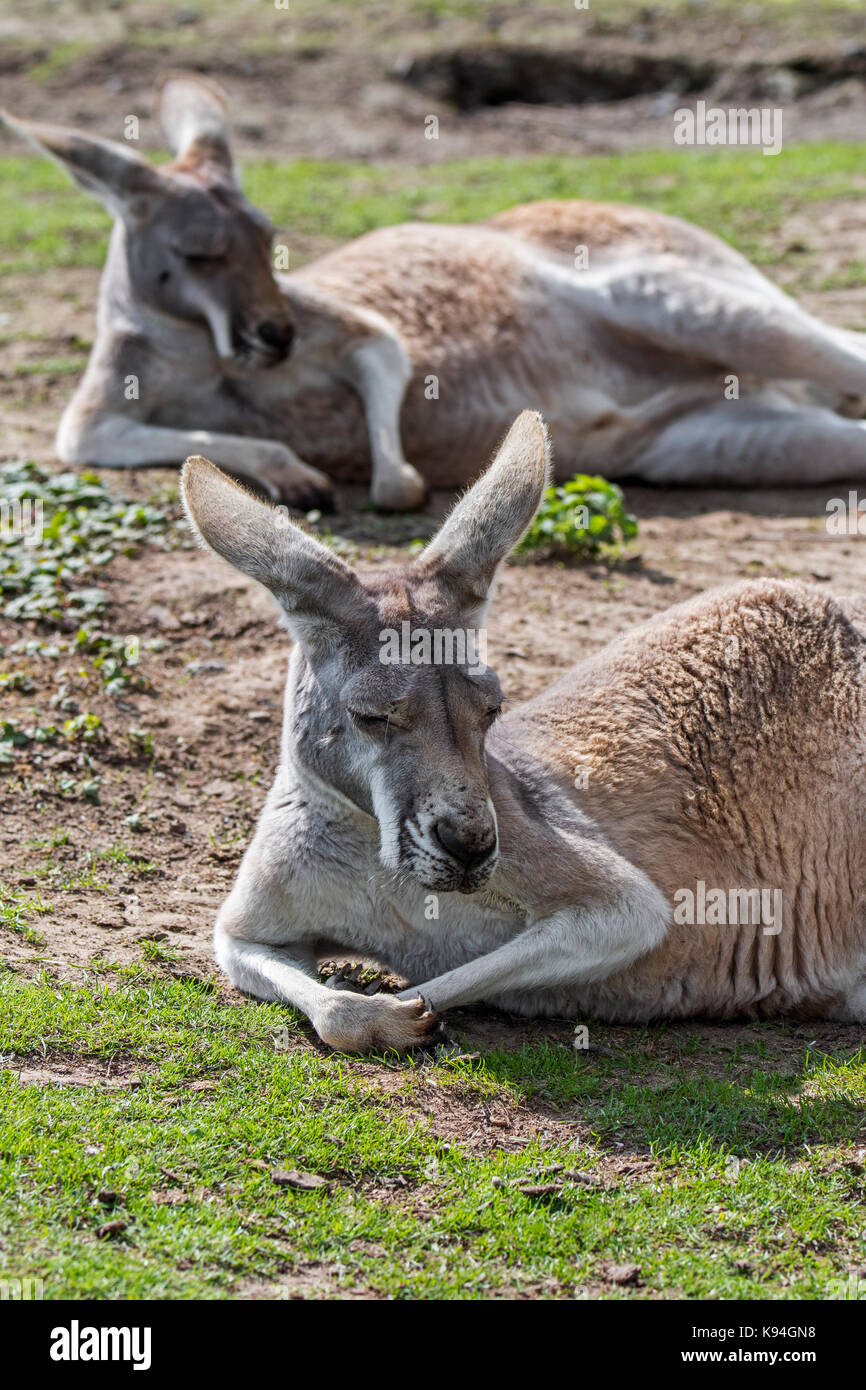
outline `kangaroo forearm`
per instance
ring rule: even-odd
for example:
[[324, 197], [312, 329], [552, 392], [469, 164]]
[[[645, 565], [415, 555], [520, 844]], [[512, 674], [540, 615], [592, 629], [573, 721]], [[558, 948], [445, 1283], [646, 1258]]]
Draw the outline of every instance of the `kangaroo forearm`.
[[610, 904], [562, 910], [528, 928], [501, 947], [436, 978], [403, 991], [399, 997], [405, 999], [421, 996], [431, 1008], [440, 1011], [490, 999], [514, 989], [549, 989], [565, 985], [583, 985], [608, 976], [647, 952], [662, 939], [669, 921], [669, 906], [661, 894], [653, 889]]
[[78, 424], [71, 422], [63, 426], [58, 435], [58, 451], [65, 462], [119, 467], [152, 464], [178, 464], [188, 456], [207, 450], [216, 462], [234, 469], [245, 457], [255, 456], [259, 442], [243, 436], [217, 433], [202, 429], [186, 430], [151, 425], [122, 415], [105, 415], [91, 422]]

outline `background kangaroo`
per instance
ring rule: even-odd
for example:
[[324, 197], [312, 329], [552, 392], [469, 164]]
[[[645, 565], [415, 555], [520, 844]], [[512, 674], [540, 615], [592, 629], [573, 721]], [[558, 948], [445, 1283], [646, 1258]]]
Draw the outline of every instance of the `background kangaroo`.
[[[548, 477], [549, 455], [541, 418], [528, 411], [516, 421], [494, 463], [457, 506], [427, 549], [412, 563], [363, 582], [342, 560], [198, 457], [187, 461], [182, 484], [188, 513], [204, 542], [274, 592], [295, 642], [287, 682], [282, 750], [276, 778], [215, 933], [218, 962], [239, 988], [303, 1008], [324, 1041], [347, 1050], [412, 1046], [438, 1027], [436, 1012], [482, 999], [523, 1014], [590, 1014], [613, 1022], [705, 1015], [805, 1013], [859, 1021], [866, 1019], [863, 705], [866, 602], [845, 605], [799, 583], [751, 582], [680, 605], [619, 639], [512, 714], [499, 720], [503, 697], [494, 671], [450, 665], [383, 665], [381, 634], [407, 620], [413, 629], [480, 629], [495, 572], [534, 516]], [[678, 924], [673, 905], [702, 883], [725, 892], [782, 894], [775, 920], [734, 925]], [[371, 957], [411, 982], [400, 996], [335, 993], [316, 980], [316, 960], [336, 952]]]
[[[473, 478], [516, 413], [527, 405], [544, 411], [562, 478], [579, 466], [614, 477], [630, 474], [661, 483], [795, 484], [858, 475], [866, 465], [866, 423], [835, 413], [845, 397], [866, 395], [866, 335], [828, 327], [806, 313], [727, 245], [700, 229], [651, 211], [582, 202], [547, 202], [514, 208], [483, 223], [461, 226], [409, 224], [376, 231], [290, 275], [272, 274], [269, 224], [243, 197], [236, 182], [224, 98], [200, 79], [181, 75], [164, 84], [159, 112], [175, 160], [156, 169], [122, 146], [56, 127], [5, 119], [67, 168], [82, 187], [102, 198], [116, 219], [100, 293], [97, 336], [85, 376], [61, 420], [56, 445], [64, 462], [128, 467], [177, 461], [197, 450], [291, 505], [325, 505], [331, 479], [369, 476], [375, 502], [396, 509], [418, 506], [428, 485], [455, 487]], [[725, 376], [738, 375], [740, 399], [724, 399]], [[792, 383], [814, 387], [809, 400]]]

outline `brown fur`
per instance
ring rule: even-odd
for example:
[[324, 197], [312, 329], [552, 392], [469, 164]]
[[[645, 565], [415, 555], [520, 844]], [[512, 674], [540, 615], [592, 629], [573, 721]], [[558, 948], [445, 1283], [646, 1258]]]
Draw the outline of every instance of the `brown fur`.
[[864, 925], [866, 756], [863, 719], [865, 642], [834, 598], [799, 584], [756, 582], [712, 594], [672, 610], [613, 644], [512, 716], [509, 731], [564, 781], [586, 766], [589, 786], [578, 793], [582, 807], [599, 823], [618, 851], [646, 872], [668, 896], [702, 878], [709, 886], [772, 886], [783, 891], [786, 923], [778, 936], [741, 928], [673, 926], [661, 947], [604, 984], [594, 993], [594, 1009], [612, 1018], [821, 1010], [866, 948]]
[[620, 254], [629, 250], [706, 258], [709, 253], [717, 260], [739, 261], [738, 257], [715, 238], [698, 227], [651, 209], [583, 200], [563, 199], [538, 201], [509, 208], [487, 220], [487, 225], [518, 236], [532, 243], [571, 258], [577, 246], [586, 246], [591, 253], [610, 251]]

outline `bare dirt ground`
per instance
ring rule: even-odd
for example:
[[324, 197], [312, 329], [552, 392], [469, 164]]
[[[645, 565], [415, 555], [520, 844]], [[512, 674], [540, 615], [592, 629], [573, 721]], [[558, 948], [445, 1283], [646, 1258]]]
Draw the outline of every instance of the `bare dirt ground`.
[[[210, 935], [216, 909], [231, 882], [276, 764], [286, 643], [267, 595], [208, 553], [146, 548], [132, 558], [117, 558], [99, 581], [109, 594], [111, 631], [166, 642], [164, 651], [147, 653], [141, 668], [153, 691], [114, 699], [71, 676], [81, 705], [101, 717], [108, 740], [90, 750], [102, 780], [99, 804], [68, 798], [58, 788], [58, 774], [76, 764], [76, 752], [45, 750], [3, 780], [0, 834], [4, 881], [13, 889], [50, 896], [53, 908], [35, 921], [45, 947], [4, 931], [1, 950], [14, 969], [76, 972], [98, 958], [129, 961], [150, 941], [177, 955], [165, 968], [213, 978]], [[26, 116], [77, 123], [111, 136], [126, 112], [141, 114], [143, 147], [160, 143], [151, 116], [151, 84], [170, 58], [229, 79], [242, 117], [238, 127], [242, 152], [408, 160], [612, 149], [668, 142], [669, 94], [559, 108], [518, 102], [448, 117], [444, 139], [430, 143], [419, 133], [432, 98], [400, 78], [408, 56], [430, 50], [436, 35], [388, 35], [376, 51], [351, 19], [338, 44], [311, 36], [307, 51], [253, 52], [216, 47], [236, 30], [216, 28], [180, 55], [173, 40], [124, 51], [120, 29], [33, 78], [60, 35], [72, 45], [87, 34], [86, 18], [52, 9], [17, 26], [2, 8], [4, 104]], [[615, 567], [522, 564], [505, 570], [490, 626], [490, 658], [513, 702], [530, 697], [570, 664], [631, 625], [712, 585], [757, 575], [798, 577], [843, 594], [866, 590], [866, 550], [860, 537], [831, 537], [824, 524], [828, 496], [847, 497], [848, 484], [832, 488], [761, 492], [626, 489], [628, 504], [640, 519], [639, 553]], [[5, 279], [3, 300], [16, 334], [0, 347], [0, 457], [53, 461], [52, 434], [75, 377], [65, 374], [26, 375], [27, 364], [68, 354], [93, 337], [97, 272], [47, 269], [40, 276]], [[631, 45], [700, 56], [708, 50], [734, 61], [757, 60], [765, 44], [747, 15], [721, 32], [703, 27], [697, 7], [694, 24], [682, 35], [653, 13], [619, 37]], [[850, 75], [788, 101], [787, 138], [846, 138], [862, 131], [866, 86]], [[863, 252], [866, 212], [856, 204], [791, 217], [779, 244], [801, 241], [829, 275]], [[331, 529], [358, 541], [361, 565], [382, 564], [417, 532], [407, 522], [373, 522], [360, 511], [364, 490], [342, 489]], [[4, 718], [50, 717], [57, 665], [31, 658], [32, 691], [4, 693]], [[803, 302], [832, 322], [862, 327], [866, 292], [807, 290]], [[858, 51], [861, 17], [853, 12], [832, 38], [794, 30], [785, 38], [793, 54], [820, 42], [838, 58]], [[520, 1039], [538, 1035], [537, 1025], [501, 1025], [482, 1010], [459, 1017], [470, 1038]], [[111, 476], [119, 495], [145, 500], [177, 475], [160, 471]], [[132, 757], [130, 732], [140, 728], [152, 735], [153, 757]], [[530, 18], [503, 19], [505, 37], [534, 38]], [[49, 854], [64, 886], [50, 886], [44, 871], [56, 830], [69, 833]], [[5, 621], [0, 636], [6, 646], [36, 632]], [[130, 863], [89, 857], [119, 844], [128, 847]], [[438, 494], [430, 503], [430, 517], [443, 513], [450, 499]]]
[[[593, 5], [582, 11], [569, 4], [530, 3], [436, 8], [402, 3], [321, 5], [295, 0], [283, 10], [243, 1], [163, 8], [137, 0], [69, 12], [65, 5], [0, 2], [0, 72], [4, 106], [19, 116], [78, 126], [121, 139], [124, 118], [134, 114], [141, 121], [141, 149], [163, 144], [153, 111], [153, 87], [168, 69], [181, 65], [222, 79], [232, 95], [240, 154], [423, 163], [481, 155], [573, 154], [671, 146], [674, 109], [696, 102], [783, 104], [785, 141], [859, 139], [866, 115], [866, 51], [858, 6], [769, 8], [697, 1], [682, 11], [659, 5]], [[431, 113], [440, 119], [439, 139], [425, 139], [424, 120]]]

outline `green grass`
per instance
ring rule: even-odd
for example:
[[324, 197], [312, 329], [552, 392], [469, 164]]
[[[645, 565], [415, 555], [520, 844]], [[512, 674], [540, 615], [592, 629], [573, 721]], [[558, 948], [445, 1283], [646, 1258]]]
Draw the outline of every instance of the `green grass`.
[[[281, 163], [263, 159], [246, 163], [244, 185], [250, 199], [267, 210], [291, 248], [292, 233], [330, 240], [346, 240], [379, 226], [416, 218], [454, 222], [484, 217], [513, 204], [543, 198], [583, 198], [641, 203], [694, 221], [722, 235], [759, 262], [777, 257], [772, 241], [786, 213], [805, 204], [861, 195], [866, 187], [866, 144], [793, 145], [771, 159], [757, 152], [672, 149], [580, 158], [553, 156], [514, 160], [499, 158], [445, 163], [430, 167], [358, 166], [345, 163], [303, 160]], [[0, 252], [5, 274], [43, 271], [47, 265], [97, 266], [103, 263], [110, 221], [99, 205], [71, 187], [60, 171], [42, 159], [7, 155], [0, 159], [0, 182], [16, 192], [0, 205]]]
[[12, 375], [18, 377], [40, 375], [81, 375], [87, 363], [87, 357], [82, 355], [71, 355], [69, 356], [44, 358], [39, 361], [16, 364], [12, 371]]
[[40, 897], [7, 890], [0, 883], [0, 925], [20, 935], [24, 940], [37, 947], [43, 944], [42, 935], [30, 925], [33, 914], [40, 914], [50, 911], [52, 905], [44, 903]]
[[830, 144], [792, 147], [773, 159], [754, 152], [662, 150], [577, 158], [555, 156], [516, 160], [500, 158], [458, 162], [420, 169], [358, 167], [317, 162], [299, 162], [283, 166], [265, 162], [249, 166], [245, 183], [250, 198], [266, 207], [280, 226], [307, 233], [346, 239], [378, 226], [413, 218], [459, 222], [488, 216], [513, 204], [545, 198], [579, 198], [640, 203], [705, 225], [759, 258], [768, 256], [767, 238], [776, 231], [785, 212], [805, 203], [855, 195], [866, 190], [865, 145]]
[[69, 66], [87, 54], [90, 45], [83, 41], [63, 42], [54, 44], [46, 56], [33, 64], [28, 73], [29, 81], [37, 83], [45, 82], [57, 77]]
[[[609, 1296], [829, 1297], [851, 1263], [863, 1262], [862, 1177], [836, 1160], [860, 1129], [866, 1092], [861, 1058], [786, 1052], [774, 1060], [780, 1029], [753, 1029], [747, 1046], [715, 1056], [693, 1029], [635, 1037], [631, 1052], [577, 1055], [564, 1045], [543, 1045], [426, 1067], [390, 1062], [393, 1091], [379, 1090], [369, 1063], [316, 1052], [305, 1043], [296, 1015], [276, 1005], [230, 1006], [202, 984], [156, 977], [143, 967], [88, 980], [88, 987], [7, 980], [0, 992], [0, 1051], [28, 1056], [31, 1068], [86, 1057], [96, 1078], [138, 1072], [137, 1088], [19, 1084], [15, 1063], [0, 1075], [0, 1237], [7, 1274], [44, 1278], [46, 1297], [221, 1297], [244, 1280], [273, 1285], [312, 1261], [325, 1268], [332, 1287], [414, 1298], [486, 1298], [507, 1290], [576, 1296], [602, 1278], [605, 1261], [638, 1264], [642, 1286], [632, 1291], [608, 1286]], [[520, 1153], [471, 1151], [428, 1132], [423, 1115], [432, 1082], [483, 1126], [481, 1100], [547, 1102], [565, 1119], [579, 1114], [586, 1131], [580, 1145], [532, 1142]], [[523, 1195], [518, 1186], [545, 1181], [544, 1169], [558, 1162], [593, 1178], [616, 1156], [638, 1150], [656, 1160], [648, 1179], [619, 1177], [606, 1186], [567, 1182], [551, 1197]], [[295, 1168], [327, 1178], [327, 1186], [307, 1193], [278, 1186], [270, 1174], [277, 1168]], [[659, 1090], [656, 1044], [677, 1053]], [[113, 1217], [128, 1223], [114, 1238], [98, 1239], [97, 1227]], [[114, 1207], [96, 1196], [105, 1188], [123, 1195]]]
[[78, 191], [58, 168], [37, 157], [11, 156], [0, 159], [0, 183], [10, 194], [0, 202], [0, 242], [4, 274], [28, 271], [44, 272], [46, 267], [100, 265], [104, 259], [110, 222], [100, 203]]

